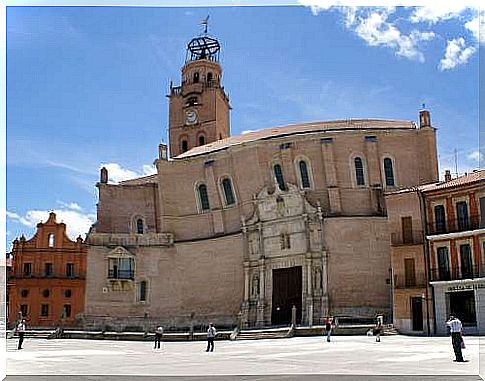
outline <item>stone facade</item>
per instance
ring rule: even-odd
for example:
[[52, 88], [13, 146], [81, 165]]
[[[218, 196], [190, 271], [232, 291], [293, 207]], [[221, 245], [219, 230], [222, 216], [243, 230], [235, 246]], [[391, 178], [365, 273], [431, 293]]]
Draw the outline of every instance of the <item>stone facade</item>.
[[[212, 321], [220, 326], [230, 326], [240, 322], [246, 326], [263, 326], [287, 323], [287, 310], [296, 304], [299, 324], [320, 324], [324, 315], [329, 314], [372, 319], [376, 313], [391, 314], [390, 261], [390, 240], [383, 192], [437, 180], [436, 138], [426, 110], [420, 113], [429, 119], [418, 126], [411, 121], [368, 119], [308, 123], [267, 129], [238, 136], [229, 136], [229, 103], [222, 87], [221, 70], [219, 62], [204, 58], [196, 61], [188, 61], [182, 70], [182, 85], [170, 88], [170, 159], [165, 145], [161, 144], [156, 165], [158, 174], [108, 185], [105, 169], [97, 186], [99, 190], [98, 219], [88, 235], [88, 272], [85, 322], [87, 326], [99, 327], [109, 325], [120, 329], [158, 323], [178, 327], [203, 324]], [[199, 82], [192, 83], [196, 71]]]

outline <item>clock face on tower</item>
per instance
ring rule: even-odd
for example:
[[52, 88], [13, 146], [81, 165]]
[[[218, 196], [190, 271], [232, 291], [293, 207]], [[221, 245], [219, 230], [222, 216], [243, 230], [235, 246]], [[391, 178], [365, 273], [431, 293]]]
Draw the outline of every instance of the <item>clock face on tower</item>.
[[191, 125], [197, 123], [198, 119], [198, 116], [196, 111], [192, 110], [188, 110], [185, 114], [185, 121], [187, 125]]

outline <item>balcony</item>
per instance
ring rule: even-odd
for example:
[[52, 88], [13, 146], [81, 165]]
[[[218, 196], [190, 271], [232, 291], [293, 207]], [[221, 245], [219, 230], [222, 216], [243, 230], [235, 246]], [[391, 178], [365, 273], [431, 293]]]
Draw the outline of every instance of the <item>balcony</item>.
[[444, 224], [432, 223], [428, 223], [428, 235], [443, 234], [461, 232], [479, 229], [480, 228], [485, 228], [482, 223], [480, 225], [478, 216], [472, 216], [471, 218], [465, 219], [459, 219], [447, 220]]
[[423, 231], [419, 230], [413, 230], [410, 234], [404, 235], [401, 233], [391, 233], [391, 246], [395, 246], [416, 245], [425, 243], [424, 242], [424, 236]]
[[472, 266], [468, 271], [460, 271], [460, 268], [456, 267], [450, 269], [442, 268], [444, 269], [434, 268], [431, 269], [431, 281], [441, 281], [460, 280], [480, 278], [485, 277], [485, 262], [477, 265]]
[[427, 285], [427, 280], [425, 272], [421, 271], [416, 273], [411, 276], [406, 277], [404, 274], [394, 274], [394, 289], [406, 289], [425, 288]]
[[108, 279], [118, 279], [133, 280], [134, 278], [134, 270], [124, 270], [110, 269], [108, 272]]
[[72, 274], [60, 273], [52, 273], [46, 274], [43, 272], [36, 272], [28, 274], [23, 273], [21, 274], [17, 274], [13, 273], [10, 277], [12, 279], [85, 279], [86, 275], [85, 273], [76, 273]]

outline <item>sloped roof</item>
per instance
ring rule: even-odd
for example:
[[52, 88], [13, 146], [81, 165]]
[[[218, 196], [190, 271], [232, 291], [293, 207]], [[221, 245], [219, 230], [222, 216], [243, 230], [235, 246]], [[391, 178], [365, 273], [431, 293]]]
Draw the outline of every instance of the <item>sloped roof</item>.
[[436, 183], [428, 184], [423, 185], [418, 188], [424, 192], [430, 192], [435, 190], [439, 190], [456, 187], [462, 186], [485, 181], [485, 170], [477, 170], [473, 172], [459, 177], [458, 177], [447, 182], [445, 181]]
[[341, 132], [351, 130], [363, 130], [370, 129], [374, 130], [399, 129], [416, 129], [414, 121], [404, 120], [366, 119], [348, 119], [343, 120], [316, 122], [275, 127], [264, 129], [230, 137], [201, 146], [196, 147], [173, 158], [175, 160], [183, 159], [201, 155], [225, 149], [229, 147], [260, 140], [264, 140], [291, 135], [321, 132]]
[[125, 180], [120, 182], [119, 184], [122, 185], [142, 185], [152, 183], [157, 183], [157, 174], [153, 174], [155, 175], [150, 175], [133, 179]]
[[485, 182], [485, 170], [476, 170], [472, 172], [463, 176], [458, 177], [449, 181], [444, 181], [426, 184], [405, 188], [395, 191], [387, 192], [387, 194], [396, 194], [410, 192], [421, 191], [425, 193], [430, 192], [462, 186], [475, 184], [476, 183]]

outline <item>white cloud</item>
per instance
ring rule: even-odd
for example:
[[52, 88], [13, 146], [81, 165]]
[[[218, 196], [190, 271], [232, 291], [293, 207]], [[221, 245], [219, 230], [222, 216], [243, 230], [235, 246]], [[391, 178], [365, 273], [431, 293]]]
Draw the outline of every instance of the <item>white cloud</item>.
[[[463, 27], [462, 33], [471, 34], [472, 42], [469, 47], [462, 47], [456, 57], [448, 56], [441, 61], [439, 66], [441, 70], [446, 70], [468, 62], [468, 58], [478, 50], [473, 46], [476, 40], [485, 45], [485, 10], [479, 11], [479, 2], [475, 1], [463, 3], [437, 2], [420, 2], [401, 1], [394, 4], [405, 6], [396, 16], [396, 7], [386, 7], [388, 2], [379, 0], [372, 2], [373, 7], [369, 7], [369, 2], [357, 0], [338, 1], [324, 0], [299, 0], [300, 4], [310, 7], [313, 14], [317, 15], [323, 11], [336, 10], [342, 14], [345, 27], [359, 36], [370, 46], [377, 46], [386, 47], [394, 50], [396, 55], [420, 62], [424, 62], [425, 58], [421, 45], [439, 35], [435, 30], [428, 30], [437, 24], [452, 20], [458, 21]], [[449, 42], [447, 48], [451, 49], [449, 54], [453, 54], [457, 47], [455, 43], [450, 46]], [[448, 40], [455, 41], [460, 39], [456, 36], [448, 36]], [[403, 32], [404, 28], [411, 32]], [[391, 21], [391, 16], [395, 16]]]
[[108, 180], [115, 183], [126, 180], [138, 177], [140, 175], [133, 171], [123, 168], [117, 163], [107, 163], [102, 165], [101, 163], [100, 168], [105, 167], [108, 172]]
[[467, 155], [468, 159], [479, 162], [483, 160], [484, 160], [484, 156], [482, 152], [478, 151], [475, 151]]
[[157, 170], [155, 166], [153, 165], [143, 165], [142, 170], [144, 176], [153, 175], [157, 173]]
[[441, 3], [436, 3], [430, 6], [417, 7], [410, 17], [410, 21], [415, 23], [422, 22], [426, 22], [434, 24], [451, 19], [455, 18], [459, 18], [463, 12], [464, 12], [471, 7], [458, 2], [454, 3], [450, 2], [443, 2]]
[[481, 10], [480, 12], [475, 15], [476, 16], [464, 24], [465, 28], [470, 31], [476, 40], [481, 44], [485, 44], [485, 10]]
[[66, 203], [62, 201], [59, 200], [56, 202], [64, 208], [78, 211], [82, 211], [82, 209], [80, 205], [74, 202], [68, 203]]
[[459, 65], [466, 64], [471, 56], [475, 53], [476, 49], [474, 46], [469, 46], [467, 47], [464, 39], [465, 38], [461, 37], [459, 38], [447, 41], [447, 46], [445, 52], [445, 56], [441, 60], [438, 66], [441, 71], [449, 70], [454, 68]]
[[144, 176], [152, 175], [157, 173], [156, 168], [152, 165], [143, 165], [142, 168], [141, 173], [130, 170], [122, 167], [117, 163], [106, 163], [100, 165], [100, 168], [105, 167], [108, 171], [108, 181], [114, 183], [119, 183], [119, 182]]
[[[57, 222], [64, 222], [66, 225], [66, 230], [68, 235], [72, 240], [81, 235], [84, 239], [84, 235], [88, 232], [91, 225], [95, 222], [96, 216], [93, 214], [84, 214], [74, 210], [59, 209], [53, 211], [56, 215]], [[40, 222], [46, 222], [51, 211], [41, 210], [28, 210], [24, 216], [22, 216], [14, 212], [6, 211], [7, 218], [8, 218], [25, 226], [33, 228]]]
[[243, 135], [246, 134], [257, 131], [255, 130], [249, 130], [251, 129], [242, 131], [241, 135], [242, 133]]
[[356, 34], [371, 46], [383, 46], [391, 48], [396, 51], [396, 55], [405, 57], [409, 59], [416, 60], [420, 62], [424, 62], [424, 55], [418, 48], [421, 41], [428, 41], [435, 37], [434, 33], [430, 31], [423, 32], [416, 30], [411, 31], [408, 35], [404, 34], [392, 23], [388, 21], [389, 15], [395, 12], [395, 8], [379, 8], [366, 12], [347, 12], [346, 19], [346, 26], [353, 30]]

